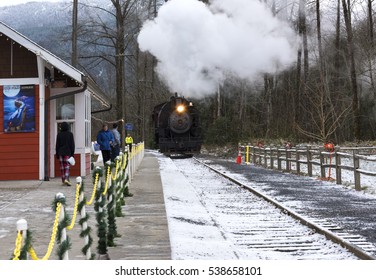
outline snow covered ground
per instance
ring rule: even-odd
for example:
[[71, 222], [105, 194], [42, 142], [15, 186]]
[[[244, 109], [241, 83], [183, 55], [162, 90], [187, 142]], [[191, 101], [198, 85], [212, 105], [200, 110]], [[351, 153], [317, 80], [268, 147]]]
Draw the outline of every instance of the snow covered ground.
[[[287, 253], [264, 249], [259, 250], [248, 246], [254, 240], [255, 236], [260, 239], [261, 244], [268, 238], [267, 231], [263, 232], [263, 228], [274, 221], [268, 221], [269, 213], [264, 213], [270, 206], [256, 200], [252, 194], [222, 178], [190, 159], [180, 160], [178, 166], [170, 159], [156, 153], [159, 161], [169, 227], [173, 259], [208, 259], [212, 260], [247, 259], [263, 259], [280, 260], [303, 259], [326, 259], [330, 260], [339, 259], [352, 259], [356, 258], [338, 245], [329, 241], [324, 237], [315, 233], [295, 221], [289, 231], [293, 235], [299, 232], [301, 240], [309, 240], [318, 251], [306, 255], [304, 250], [298, 253]], [[286, 229], [293, 218], [281, 214], [281, 224], [286, 223]], [[260, 204], [257, 213], [252, 212], [256, 204]], [[274, 227], [278, 225], [268, 225]]]

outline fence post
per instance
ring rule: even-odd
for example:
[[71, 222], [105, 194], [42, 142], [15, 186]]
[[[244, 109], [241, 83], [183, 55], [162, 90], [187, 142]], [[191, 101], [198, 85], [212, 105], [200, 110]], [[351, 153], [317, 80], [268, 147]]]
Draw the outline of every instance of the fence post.
[[258, 155], [259, 161], [259, 165], [262, 166], [262, 157], [261, 152], [262, 148], [260, 147], [258, 147], [259, 152]]
[[273, 152], [273, 148], [270, 148], [270, 161], [271, 169], [274, 169], [274, 161]]
[[[61, 232], [60, 245], [67, 242], [67, 232], [66, 227], [61, 228]], [[59, 224], [63, 223], [63, 222], [65, 219], [65, 207], [62, 203], [62, 206], [60, 210], [59, 220]], [[63, 254], [61, 257], [62, 260], [69, 260], [68, 251], [68, 249], [64, 250], [63, 249]], [[65, 200], [65, 195], [62, 193], [57, 193], [55, 197], [57, 201], [60, 200]]]
[[256, 149], [253, 145], [252, 149], [253, 153], [252, 151], [252, 158], [253, 164], [256, 164]]
[[[22, 234], [22, 240], [24, 242], [26, 240], [27, 236], [28, 225], [26, 220], [25, 219], [21, 219], [16, 222], [17, 230], [18, 232], [19, 230]], [[21, 255], [23, 255], [20, 251], [20, 256], [14, 256], [18, 258], [16, 259], [23, 259], [27, 260], [28, 259], [27, 257], [28, 255], [26, 250], [26, 254], [23, 256]], [[22, 245], [22, 241], [21, 243], [20, 245]], [[24, 244], [23, 246], [25, 246]]]
[[359, 167], [360, 169], [360, 164], [359, 159], [356, 154], [356, 152], [357, 151], [353, 150], [353, 155], [354, 169], [354, 173], [355, 189], [358, 191], [362, 190], [361, 189], [360, 177], [360, 173], [358, 171]]
[[338, 154], [340, 150], [340, 148], [338, 148], [335, 153], [336, 165], [335, 163], [336, 173], [336, 184], [342, 184], [341, 165], [341, 158], [340, 154]]
[[257, 162], [257, 156], [258, 156], [257, 152], [259, 148], [258, 147], [254, 147], [254, 156], [253, 154], [254, 159], [254, 163], [256, 166]]
[[278, 170], [279, 170], [283, 169], [281, 167], [281, 154], [280, 149], [277, 148], [277, 160]]
[[320, 164], [321, 178], [325, 178], [326, 176], [325, 172], [324, 159], [323, 149], [321, 148], [319, 149], [320, 157]]
[[[106, 185], [101, 179], [98, 181], [98, 185], [95, 199], [97, 200], [94, 205], [94, 209], [96, 213], [97, 229], [98, 242], [97, 249], [97, 255], [98, 253], [97, 259], [102, 260], [109, 260], [108, 250], [107, 245], [107, 230], [106, 215], [107, 215], [105, 206], [106, 204], [106, 196], [104, 193]], [[108, 175], [103, 174], [106, 172], [107, 174], [107, 164], [104, 170], [100, 169], [96, 171], [100, 173], [99, 177], [104, 177], [105, 181]]]
[[267, 148], [264, 147], [264, 167], [267, 168], [268, 168], [267, 159]]
[[296, 149], [296, 173], [299, 174], [300, 174], [300, 164], [299, 159], [300, 161], [300, 155], [297, 148]]
[[86, 202], [84, 190], [83, 183], [81, 176], [76, 178], [76, 183], [81, 185], [80, 189], [79, 200], [78, 210], [80, 213], [81, 218], [79, 222], [80, 225], [82, 230], [80, 235], [84, 240], [85, 245], [82, 249], [82, 253], [85, 255], [87, 260], [93, 259], [94, 256], [92, 255], [91, 251], [91, 247], [92, 241], [90, 235], [89, 236], [91, 228], [87, 225], [88, 217], [86, 213], [86, 206], [85, 208]]
[[114, 238], [118, 235], [117, 230], [116, 220], [115, 209], [115, 205], [116, 201], [115, 199], [116, 183], [118, 175], [119, 167], [119, 162], [117, 159], [115, 166], [115, 175], [113, 178], [112, 171], [114, 164], [115, 163], [111, 163], [110, 169], [111, 171], [109, 175], [110, 177], [108, 189], [107, 194], [107, 219], [108, 223], [107, 240], [107, 244], [110, 248], [115, 246]]
[[121, 152], [120, 153], [118, 158], [117, 156], [117, 162], [118, 160], [121, 167], [120, 168], [119, 175], [116, 182], [117, 187], [116, 188], [116, 196], [115, 194], [116, 200], [116, 204], [115, 208], [116, 217], [122, 217], [124, 216], [122, 212], [122, 205], [124, 205], [124, 192], [125, 186], [124, 182], [125, 176], [125, 171], [126, 165], [124, 164], [126, 156], [126, 155]]
[[306, 149], [307, 164], [308, 176], [312, 177], [312, 164], [311, 159], [312, 161], [312, 155], [310, 151], [310, 147], [308, 145]]
[[285, 148], [286, 154], [286, 171], [289, 172], [291, 171], [290, 164], [291, 153], [289, 149], [287, 147]]

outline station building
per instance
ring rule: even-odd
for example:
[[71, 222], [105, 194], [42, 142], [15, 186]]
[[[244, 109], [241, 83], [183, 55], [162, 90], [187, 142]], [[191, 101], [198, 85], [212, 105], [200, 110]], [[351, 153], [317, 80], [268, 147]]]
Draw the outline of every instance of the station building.
[[90, 174], [91, 164], [91, 123], [92, 103], [99, 104], [100, 110], [108, 110], [112, 107], [94, 80], [53, 54], [5, 24], [0, 21], [0, 181], [9, 180], [47, 180], [51, 177], [60, 177], [59, 165], [55, 155], [55, 143], [60, 123], [64, 121], [68, 122], [75, 139], [75, 158], [76, 164], [71, 169], [71, 176], [85, 176]]

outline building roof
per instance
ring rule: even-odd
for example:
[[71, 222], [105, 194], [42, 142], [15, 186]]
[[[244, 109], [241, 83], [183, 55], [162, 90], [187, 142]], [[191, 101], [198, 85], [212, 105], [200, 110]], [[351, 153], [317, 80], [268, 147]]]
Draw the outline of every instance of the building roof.
[[14, 29], [10, 27], [4, 23], [0, 21], [0, 34], [4, 34], [6, 36], [24, 47], [30, 51], [38, 55], [49, 64], [55, 68], [59, 69], [62, 72], [76, 81], [82, 86], [86, 81], [88, 85], [88, 89], [96, 99], [100, 101], [104, 106], [110, 106], [105, 95], [99, 87], [95, 82], [90, 76], [85, 74], [71, 65], [36, 43]]

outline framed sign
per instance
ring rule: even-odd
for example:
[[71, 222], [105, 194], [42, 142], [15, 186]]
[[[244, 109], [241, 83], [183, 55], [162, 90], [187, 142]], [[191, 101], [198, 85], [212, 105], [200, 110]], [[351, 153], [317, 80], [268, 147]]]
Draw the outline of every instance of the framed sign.
[[133, 131], [133, 124], [131, 123], [126, 123], [125, 126], [125, 130], [129, 131]]
[[35, 90], [34, 85], [5, 85], [3, 88], [3, 96], [4, 126], [4, 132], [34, 132], [36, 124], [35, 121]]

